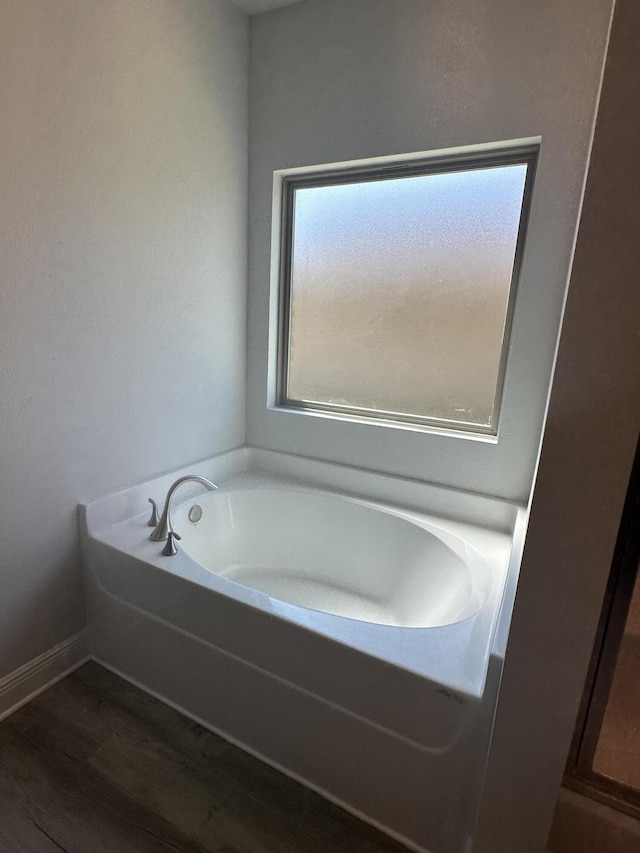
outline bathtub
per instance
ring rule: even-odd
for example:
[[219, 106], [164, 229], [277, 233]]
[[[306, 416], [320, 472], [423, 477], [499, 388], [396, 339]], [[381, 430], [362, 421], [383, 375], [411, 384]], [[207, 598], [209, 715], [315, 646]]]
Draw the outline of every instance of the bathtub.
[[172, 519], [181, 537], [175, 557], [161, 555], [163, 543], [149, 541], [147, 496], [163, 497], [171, 477], [83, 507], [81, 512], [93, 658], [241, 746], [420, 851], [463, 853], [470, 843], [501, 667], [505, 593], [513, 586], [513, 533], [400, 506], [387, 500], [360, 496], [283, 472], [254, 470], [247, 455], [199, 472], [218, 480], [219, 490], [210, 494], [194, 484], [175, 494]]

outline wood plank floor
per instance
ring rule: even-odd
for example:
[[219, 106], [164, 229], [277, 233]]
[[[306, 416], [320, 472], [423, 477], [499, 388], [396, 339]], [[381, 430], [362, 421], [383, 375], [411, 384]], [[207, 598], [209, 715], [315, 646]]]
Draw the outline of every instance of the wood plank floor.
[[93, 663], [88, 663], [0, 724], [0, 853], [163, 853], [168, 850], [189, 853], [388, 853], [406, 853], [406, 848]]

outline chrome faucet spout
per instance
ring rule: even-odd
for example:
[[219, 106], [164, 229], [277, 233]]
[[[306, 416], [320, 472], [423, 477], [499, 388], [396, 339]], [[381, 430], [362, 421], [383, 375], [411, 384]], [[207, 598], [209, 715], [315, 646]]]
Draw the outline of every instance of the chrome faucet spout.
[[172, 498], [177, 489], [184, 483], [192, 481], [203, 484], [210, 492], [219, 488], [212, 482], [206, 478], [199, 475], [186, 475], [176, 480], [170, 487], [167, 493], [162, 514], [158, 523], [150, 535], [150, 539], [154, 541], [162, 541], [167, 540], [170, 532], [174, 532], [171, 521], [171, 514], [170, 516]]

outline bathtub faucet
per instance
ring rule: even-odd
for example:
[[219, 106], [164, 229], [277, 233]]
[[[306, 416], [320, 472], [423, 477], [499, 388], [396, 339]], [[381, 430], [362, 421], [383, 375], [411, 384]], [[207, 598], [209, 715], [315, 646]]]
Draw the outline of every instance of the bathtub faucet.
[[210, 491], [216, 490], [218, 487], [211, 481], [199, 475], [186, 475], [176, 480], [170, 487], [167, 494], [162, 514], [158, 523], [150, 535], [150, 539], [154, 541], [162, 541], [167, 540], [170, 532], [174, 532], [172, 527], [170, 514], [172, 498], [176, 490], [184, 483], [191, 481], [201, 483]]

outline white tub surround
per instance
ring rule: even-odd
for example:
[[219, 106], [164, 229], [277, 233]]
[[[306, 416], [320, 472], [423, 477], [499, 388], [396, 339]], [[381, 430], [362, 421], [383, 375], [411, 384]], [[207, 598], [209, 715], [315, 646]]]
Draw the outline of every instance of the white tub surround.
[[[481, 782], [518, 562], [508, 529], [520, 536], [520, 509], [477, 496], [448, 494], [449, 502], [458, 500], [462, 521], [440, 518], [435, 509], [441, 488], [406, 482], [404, 506], [388, 498], [401, 485], [393, 478], [246, 448], [189, 468], [218, 482], [219, 491], [205, 494], [194, 484], [177, 493], [172, 525], [182, 537], [177, 556], [162, 557], [162, 543], [149, 541], [147, 497], [161, 498], [180, 472], [81, 508], [93, 656], [281, 769], [418, 848], [453, 853], [464, 850], [472, 825]], [[467, 521], [484, 511], [493, 523], [485, 528]], [[187, 516], [194, 503], [202, 509], [202, 518], [195, 524]]]

